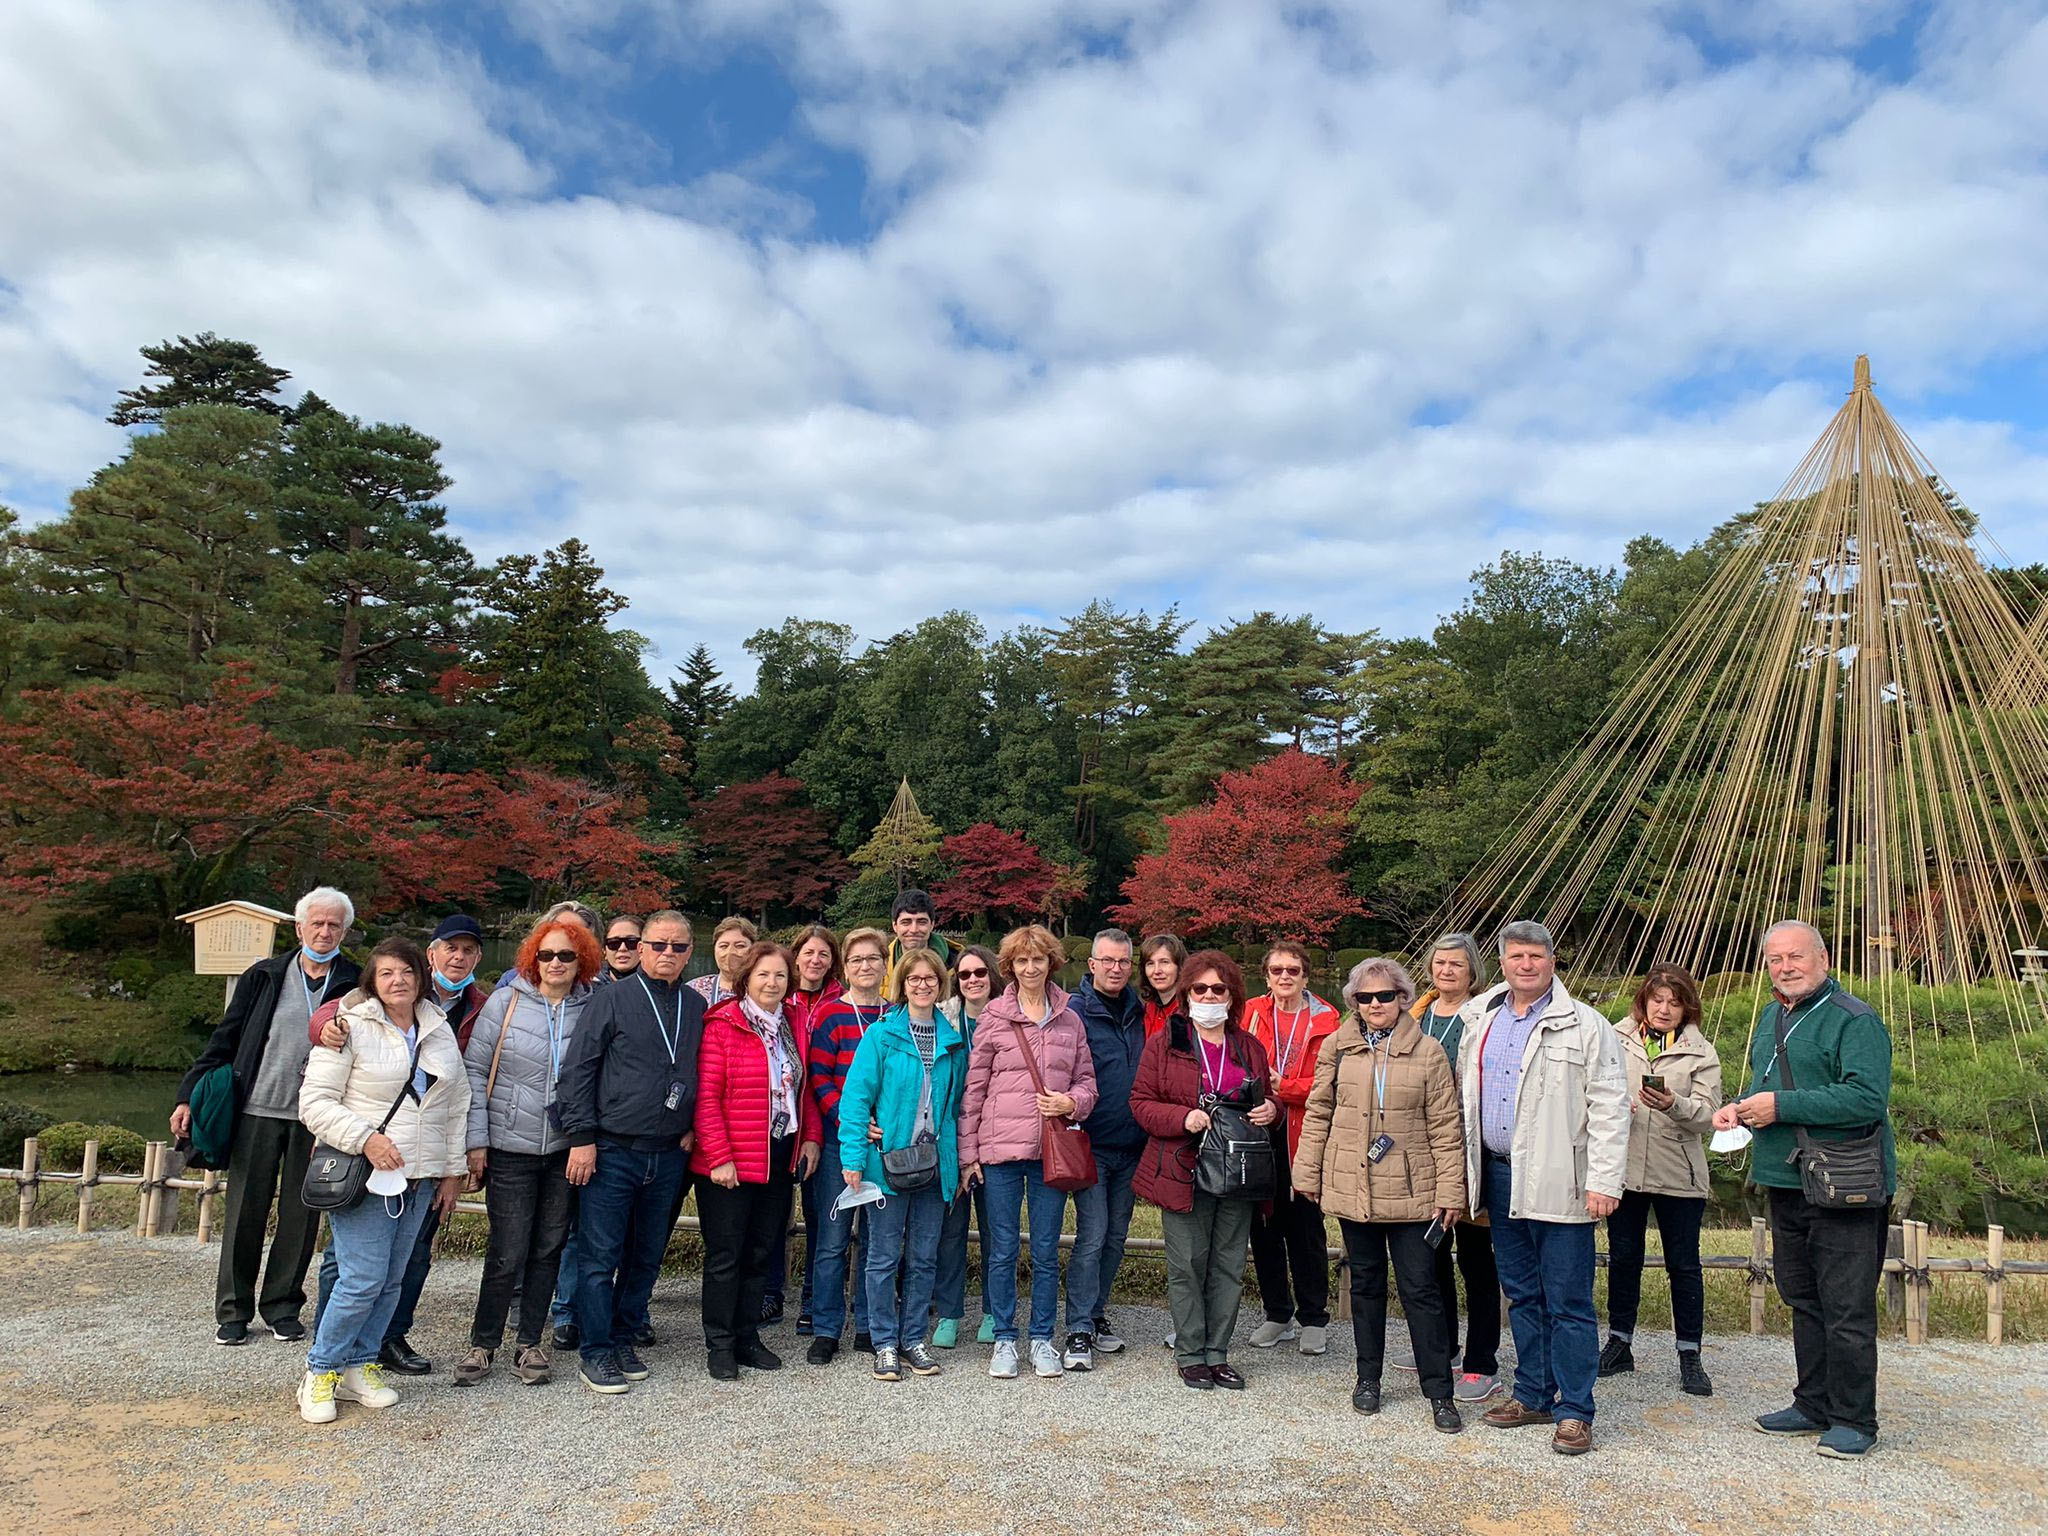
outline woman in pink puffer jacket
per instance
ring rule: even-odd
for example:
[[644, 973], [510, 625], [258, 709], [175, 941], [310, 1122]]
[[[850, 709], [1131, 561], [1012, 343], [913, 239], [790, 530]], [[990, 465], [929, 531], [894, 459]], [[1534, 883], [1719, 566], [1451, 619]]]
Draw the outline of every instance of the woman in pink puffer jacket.
[[[959, 1125], [959, 1156], [965, 1182], [987, 1183], [984, 1302], [996, 1328], [990, 1375], [1007, 1379], [1018, 1375], [1016, 1310], [1021, 1208], [1029, 1199], [1032, 1258], [1031, 1354], [1036, 1375], [1051, 1377], [1062, 1375], [1061, 1356], [1053, 1341], [1059, 1297], [1059, 1241], [1067, 1195], [1044, 1185], [1041, 1168], [1041, 1126], [1047, 1116], [1079, 1122], [1093, 1110], [1096, 1097], [1094, 1067], [1084, 1027], [1050, 976], [1065, 954], [1057, 938], [1044, 926], [1034, 925], [1011, 932], [1000, 946], [998, 964], [1008, 987], [981, 1012], [974, 1035]], [[1039, 1096], [1019, 1036], [1020, 1024], [1047, 1090]]]

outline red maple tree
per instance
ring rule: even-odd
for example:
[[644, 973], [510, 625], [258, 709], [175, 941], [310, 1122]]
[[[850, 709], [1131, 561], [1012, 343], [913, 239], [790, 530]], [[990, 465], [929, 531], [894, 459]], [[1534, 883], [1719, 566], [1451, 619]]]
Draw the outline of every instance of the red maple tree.
[[528, 767], [511, 768], [490, 816], [490, 840], [507, 888], [523, 887], [527, 906], [542, 907], [572, 894], [603, 894], [624, 911], [648, 911], [670, 903], [672, 883], [658, 862], [670, 850], [648, 840], [634, 827], [644, 807], [635, 798], [576, 779]]
[[123, 881], [144, 886], [160, 919], [225, 896], [286, 893], [321, 881], [348, 888], [363, 911], [392, 910], [415, 902], [469, 900], [490, 890], [495, 869], [480, 823], [490, 804], [490, 785], [482, 776], [440, 774], [422, 765], [405, 746], [371, 750], [358, 757], [336, 748], [306, 749], [279, 738], [259, 718], [273, 691], [254, 686], [244, 669], [230, 669], [204, 702], [165, 705], [128, 688], [100, 687], [23, 694], [18, 718], [0, 724], [0, 892], [18, 903], [39, 897], [85, 898]]
[[932, 886], [931, 893], [940, 921], [986, 928], [999, 923], [1059, 917], [1080, 893], [1074, 871], [1050, 860], [1024, 836], [982, 821], [944, 840], [939, 853], [950, 871]]
[[739, 910], [765, 917], [771, 908], [803, 913], [820, 912], [831, 894], [852, 875], [851, 867], [832, 844], [825, 816], [805, 801], [803, 782], [775, 772], [760, 780], [726, 786], [703, 801], [692, 821], [702, 852], [701, 864], [707, 882]]
[[1189, 938], [1228, 937], [1246, 945], [1267, 937], [1285, 936], [1312, 943], [1325, 942], [1343, 917], [1365, 915], [1366, 909], [1333, 864], [1346, 843], [1348, 820], [1361, 789], [1328, 760], [1291, 748], [1244, 771], [1222, 775], [1209, 805], [1165, 818], [1165, 850], [1143, 856], [1121, 888], [1126, 901], [1110, 910], [1112, 918], [1143, 931], [1175, 931]]

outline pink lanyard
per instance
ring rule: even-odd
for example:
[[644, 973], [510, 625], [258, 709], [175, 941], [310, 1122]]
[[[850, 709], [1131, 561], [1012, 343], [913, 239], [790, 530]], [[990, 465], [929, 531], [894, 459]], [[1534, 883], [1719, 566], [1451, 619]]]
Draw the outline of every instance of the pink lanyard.
[[1201, 1064], [1204, 1086], [1207, 1091], [1220, 1097], [1222, 1093], [1223, 1068], [1227, 1063], [1227, 1041], [1217, 1047], [1216, 1061], [1213, 1075], [1211, 1069], [1208, 1043], [1197, 1036], [1196, 1040]]

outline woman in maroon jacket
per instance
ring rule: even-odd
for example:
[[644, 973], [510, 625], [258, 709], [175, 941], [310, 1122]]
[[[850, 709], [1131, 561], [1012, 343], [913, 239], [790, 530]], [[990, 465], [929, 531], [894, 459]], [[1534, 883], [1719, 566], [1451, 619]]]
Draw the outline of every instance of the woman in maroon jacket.
[[1249, 1117], [1257, 1125], [1274, 1125], [1281, 1110], [1271, 1095], [1269, 1058], [1262, 1044], [1241, 1026], [1245, 1002], [1244, 978], [1235, 962], [1217, 950], [1190, 955], [1182, 971], [1181, 1004], [1164, 1028], [1145, 1042], [1130, 1100], [1131, 1113], [1150, 1138], [1133, 1180], [1136, 1194], [1161, 1208], [1176, 1361], [1183, 1383], [1190, 1388], [1242, 1390], [1245, 1380], [1227, 1361], [1240, 1303], [1254, 1201], [1213, 1197], [1195, 1189], [1193, 1175], [1200, 1135], [1210, 1125], [1201, 1103], [1207, 1095], [1255, 1105]]
[[794, 972], [788, 950], [770, 941], [754, 945], [735, 974], [739, 991], [707, 1012], [699, 1058], [692, 1167], [705, 1252], [702, 1308], [709, 1372], [715, 1379], [735, 1380], [740, 1366], [772, 1371], [783, 1363], [759, 1338], [762, 1297], [777, 1245], [788, 1225], [794, 1183], [817, 1169], [821, 1134], [817, 1104], [804, 1085], [804, 1058], [783, 1005]]

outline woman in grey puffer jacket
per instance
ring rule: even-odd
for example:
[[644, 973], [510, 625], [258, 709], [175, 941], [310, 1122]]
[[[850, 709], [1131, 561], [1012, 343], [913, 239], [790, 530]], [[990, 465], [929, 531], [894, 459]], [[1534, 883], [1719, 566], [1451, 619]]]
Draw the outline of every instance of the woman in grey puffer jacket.
[[514, 1288], [521, 1294], [513, 1368], [524, 1383], [549, 1381], [552, 1364], [542, 1340], [573, 1207], [573, 1191], [566, 1177], [567, 1141], [552, 1116], [557, 1078], [603, 958], [594, 937], [581, 924], [544, 919], [525, 937], [510, 980], [485, 1002], [464, 1057], [471, 1088], [467, 1135], [469, 1176], [485, 1182], [490, 1233], [472, 1329], [472, 1349], [455, 1370], [457, 1384], [474, 1384], [487, 1376], [503, 1332]]

